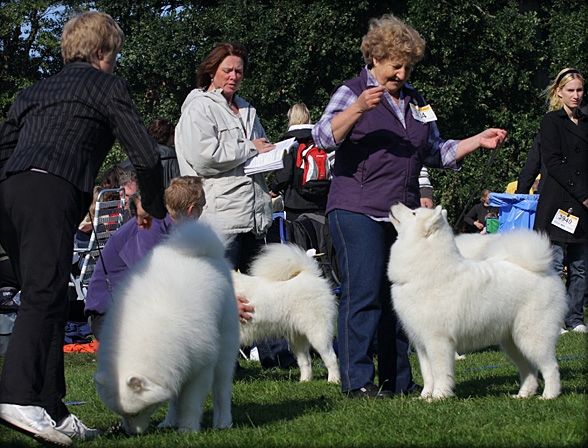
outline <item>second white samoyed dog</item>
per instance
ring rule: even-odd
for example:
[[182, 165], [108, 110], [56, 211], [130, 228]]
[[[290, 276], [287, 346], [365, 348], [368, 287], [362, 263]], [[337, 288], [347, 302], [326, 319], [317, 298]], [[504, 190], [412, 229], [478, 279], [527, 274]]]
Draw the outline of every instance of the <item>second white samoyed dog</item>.
[[200, 430], [203, 401], [212, 387], [213, 405], [213, 426], [219, 428], [227, 428], [232, 424], [231, 409], [232, 380], [239, 347], [239, 332], [238, 313], [229, 265], [224, 257], [225, 247], [214, 231], [205, 225], [195, 221], [180, 225], [165, 241], [153, 249], [129, 275], [128, 283], [115, 298], [106, 315], [98, 353], [98, 370], [94, 377], [99, 395], [108, 407], [123, 418], [123, 428], [130, 434], [141, 434], [148, 426], [151, 415], [163, 403], [169, 400], [169, 411], [161, 426], [178, 428], [180, 432]]
[[390, 217], [398, 233], [398, 239], [392, 246], [388, 271], [392, 286], [393, 305], [417, 351], [424, 381], [423, 398], [441, 398], [454, 396], [454, 353], [472, 350], [499, 343], [518, 368], [521, 376], [521, 384], [517, 397], [527, 397], [535, 394], [538, 387], [537, 367], [541, 370], [545, 383], [543, 398], [556, 398], [560, 393], [560, 377], [555, 351], [560, 329], [567, 309], [564, 284], [552, 268], [552, 254], [549, 240], [544, 236], [529, 230], [514, 231], [489, 240], [484, 248], [467, 246], [471, 256], [480, 256], [483, 249], [483, 260], [465, 258], [459, 251], [451, 228], [446, 220], [446, 212], [439, 207], [433, 210], [424, 208], [412, 210], [400, 203], [392, 207]]
[[312, 379], [311, 359], [309, 350], [311, 345], [319, 354], [328, 370], [328, 382], [340, 382], [340, 375], [336, 356], [332, 345], [337, 311], [336, 299], [328, 282], [321, 274], [318, 264], [297, 246], [288, 244], [269, 244], [253, 262], [250, 269], [250, 275], [233, 272], [233, 278], [236, 296], [245, 297], [254, 309], [251, 319], [240, 326], [240, 340], [242, 345], [250, 345], [260, 339], [286, 337], [299, 366], [301, 375], [300, 381], [308, 381]]

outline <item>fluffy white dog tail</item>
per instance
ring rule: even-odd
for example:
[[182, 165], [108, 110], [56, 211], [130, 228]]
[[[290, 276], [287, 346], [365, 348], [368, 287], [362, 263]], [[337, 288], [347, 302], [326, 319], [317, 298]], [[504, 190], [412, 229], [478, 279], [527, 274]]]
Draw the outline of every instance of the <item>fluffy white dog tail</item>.
[[187, 220], [176, 227], [164, 244], [173, 248], [186, 256], [220, 258], [224, 256], [225, 248], [223, 241], [223, 237], [214, 230], [208, 225], [197, 221]]
[[260, 277], [274, 281], [286, 281], [296, 276], [305, 271], [311, 273], [315, 276], [322, 276], [317, 262], [312, 258], [307, 255], [305, 250], [293, 244], [283, 244], [275, 243], [273, 244], [268, 244], [253, 262], [251, 266], [249, 274], [253, 276]]
[[516, 264], [529, 271], [540, 273], [553, 273], [553, 260], [551, 244], [547, 235], [530, 230], [524, 229], [520, 229], [509, 232], [502, 233], [501, 236], [489, 244], [486, 252], [487, 258], [502, 259]]

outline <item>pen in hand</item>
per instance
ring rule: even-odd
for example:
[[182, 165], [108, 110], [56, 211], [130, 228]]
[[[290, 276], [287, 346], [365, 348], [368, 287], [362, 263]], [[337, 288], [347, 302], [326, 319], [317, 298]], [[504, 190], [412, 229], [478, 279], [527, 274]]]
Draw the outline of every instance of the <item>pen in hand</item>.
[[252, 140], [252, 142], [255, 146], [259, 154], [260, 153], [264, 153], [272, 150], [275, 149], [275, 144], [272, 143], [267, 140], [267, 138], [258, 138], [260, 139]]

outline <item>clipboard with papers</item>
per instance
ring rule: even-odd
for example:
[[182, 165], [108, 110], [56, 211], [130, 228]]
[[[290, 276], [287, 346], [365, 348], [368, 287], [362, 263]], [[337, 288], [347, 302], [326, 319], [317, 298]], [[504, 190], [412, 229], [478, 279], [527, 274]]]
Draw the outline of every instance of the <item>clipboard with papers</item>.
[[283, 157], [296, 142], [295, 137], [276, 143], [276, 148], [270, 151], [264, 153], [260, 153], [249, 159], [245, 162], [244, 169], [244, 173], [248, 175], [276, 170], [283, 168], [284, 164]]

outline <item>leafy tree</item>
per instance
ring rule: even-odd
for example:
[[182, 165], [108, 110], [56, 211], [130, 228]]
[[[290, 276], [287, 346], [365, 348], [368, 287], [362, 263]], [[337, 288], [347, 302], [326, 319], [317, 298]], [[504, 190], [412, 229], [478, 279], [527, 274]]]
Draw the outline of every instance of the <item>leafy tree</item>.
[[98, 8], [112, 15], [122, 28], [126, 35], [125, 45], [119, 61], [118, 73], [130, 82], [137, 108], [147, 122], [159, 116], [165, 116], [173, 120], [179, 119], [181, 103], [194, 85], [200, 43], [207, 38], [201, 34], [201, 24], [196, 20], [202, 7], [177, 1], [149, 1], [141, 3], [132, 3], [106, 0], [94, 2]]
[[17, 93], [35, 82], [59, 71], [62, 66], [59, 39], [64, 21], [66, 12], [70, 10], [72, 2], [62, 1], [58, 2], [46, 0], [23, 0], [17, 1], [0, 2], [0, 116], [4, 116]]
[[[533, 85], [533, 77], [539, 68], [540, 46], [536, 31], [539, 21], [536, 12], [521, 14], [515, 1], [488, 1], [475, 2], [441, 1], [432, 6], [429, 2], [412, 4], [408, 13], [411, 21], [427, 40], [426, 58], [415, 69], [413, 80], [436, 110], [442, 135], [446, 138], [463, 138], [477, 133], [490, 126], [505, 128], [510, 132], [509, 140], [499, 152], [480, 188], [489, 188], [494, 191], [504, 191], [507, 182], [515, 179], [525, 158], [540, 117], [536, 113], [539, 105], [537, 89]], [[453, 220], [457, 218], [477, 185], [490, 159], [490, 151], [479, 150], [465, 159], [461, 172], [431, 171], [437, 201], [445, 206]]]
[[546, 58], [549, 70], [548, 74], [553, 79], [561, 69], [568, 67], [578, 68], [584, 74], [588, 74], [588, 58], [587, 54], [588, 42], [588, 3], [584, 0], [555, 0], [544, 3], [545, 19], [545, 28], [543, 34], [546, 38], [548, 54]]

